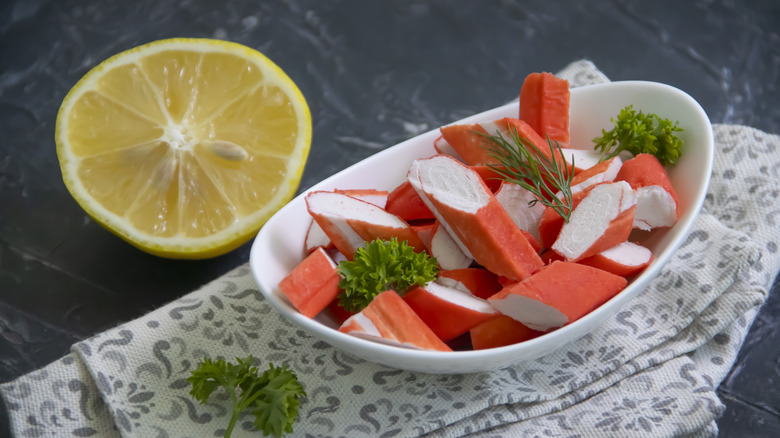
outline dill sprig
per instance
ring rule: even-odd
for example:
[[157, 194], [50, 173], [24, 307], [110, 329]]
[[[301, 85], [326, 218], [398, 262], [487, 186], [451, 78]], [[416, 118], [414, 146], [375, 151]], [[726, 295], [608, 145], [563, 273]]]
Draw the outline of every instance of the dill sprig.
[[554, 209], [568, 224], [572, 208], [573, 200], [571, 184], [573, 178], [574, 156], [569, 166], [564, 159], [559, 143], [547, 137], [547, 142], [550, 148], [550, 157], [546, 156], [538, 147], [526, 139], [520, 136], [515, 128], [510, 125], [509, 130], [510, 140], [506, 139], [500, 132], [495, 135], [480, 133], [498, 148], [490, 148], [489, 154], [500, 162], [501, 166], [489, 164], [492, 169], [508, 182], [517, 184], [534, 194], [536, 199], [528, 203], [532, 206], [537, 202]]

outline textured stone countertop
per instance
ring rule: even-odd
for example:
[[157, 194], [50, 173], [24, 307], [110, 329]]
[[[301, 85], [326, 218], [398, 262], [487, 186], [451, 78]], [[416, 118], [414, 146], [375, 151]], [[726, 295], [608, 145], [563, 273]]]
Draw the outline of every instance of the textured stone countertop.
[[[125, 1], [7, 0], [0, 2], [0, 335], [0, 381], [5, 382], [45, 365], [67, 353], [71, 344], [174, 300], [249, 259], [249, 243], [223, 257], [202, 261], [163, 260], [136, 250], [90, 220], [70, 196], [61, 179], [54, 141], [55, 116], [66, 93], [88, 70], [111, 55], [140, 44], [168, 37], [209, 37], [235, 41], [260, 50], [282, 67], [299, 86], [311, 108], [314, 131], [312, 150], [300, 186], [302, 190], [357, 161], [415, 135], [515, 98], [525, 74], [535, 71], [557, 71], [576, 59], [590, 59], [612, 80], [650, 80], [671, 84], [689, 93], [703, 105], [713, 123], [741, 124], [780, 134], [780, 2], [705, 0], [693, 1], [471, 1], [269, 1], [149, 0]], [[734, 367], [718, 390], [728, 409], [719, 422], [722, 437], [780, 437], [780, 291], [775, 289], [759, 314]], [[7, 419], [1, 410], [0, 435], [7, 436]]]

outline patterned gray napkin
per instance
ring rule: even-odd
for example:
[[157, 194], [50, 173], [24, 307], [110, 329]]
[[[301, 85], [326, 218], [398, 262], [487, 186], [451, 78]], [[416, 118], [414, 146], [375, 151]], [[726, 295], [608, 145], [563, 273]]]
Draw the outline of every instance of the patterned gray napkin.
[[[718, 433], [714, 421], [725, 409], [714, 391], [729, 369], [780, 265], [776, 222], [780, 209], [775, 181], [780, 173], [780, 138], [747, 127], [714, 125], [716, 152], [711, 185], [703, 210], [686, 242], [650, 286], [627, 306], [588, 335], [549, 356], [498, 371], [461, 375], [429, 375], [383, 367], [338, 351], [289, 324], [262, 299], [246, 264], [200, 289], [152, 313], [74, 345], [71, 354], [41, 369], [0, 387], [17, 436], [180, 437], [222, 436], [230, 415], [228, 400], [215, 398], [206, 405], [197, 404], [189, 395], [188, 374], [203, 357], [242, 357], [253, 354], [261, 370], [270, 362], [289, 365], [298, 375], [308, 393], [291, 436], [433, 436], [437, 437], [494, 436], [711, 436]], [[578, 61], [558, 73], [576, 86], [608, 80], [588, 61]], [[243, 417], [233, 437], [257, 436], [248, 417]]]

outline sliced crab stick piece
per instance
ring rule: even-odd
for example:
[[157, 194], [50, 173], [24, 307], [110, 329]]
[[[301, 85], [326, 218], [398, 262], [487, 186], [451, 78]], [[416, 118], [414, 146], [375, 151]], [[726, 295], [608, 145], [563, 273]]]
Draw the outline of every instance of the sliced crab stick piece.
[[616, 178], [624, 162], [617, 156], [607, 160], [603, 161], [577, 174], [573, 178], [570, 186], [572, 194], [575, 194], [598, 184], [606, 182], [613, 182]]
[[561, 148], [562, 155], [568, 164], [574, 166], [573, 169], [575, 175], [596, 165], [600, 162], [601, 156], [601, 152], [591, 149], [585, 149]]
[[598, 268], [617, 275], [625, 277], [633, 275], [639, 272], [648, 266], [653, 259], [653, 253], [647, 248], [632, 242], [625, 242], [580, 261], [579, 263]]
[[569, 83], [564, 79], [559, 78], [547, 72], [529, 74], [524, 80], [519, 97], [519, 119], [524, 120], [542, 137], [548, 137], [564, 145], [569, 144], [569, 114], [570, 96]]
[[394, 290], [388, 290], [376, 296], [363, 310], [347, 319], [340, 327], [339, 331], [355, 336], [374, 341], [392, 345], [415, 349], [446, 351], [452, 351], [420, 318], [404, 300]]
[[436, 259], [441, 269], [448, 270], [466, 268], [472, 264], [473, 260], [471, 256], [463, 252], [447, 230], [442, 226], [440, 222], [436, 221], [433, 226], [431, 234], [431, 239], [428, 245], [430, 255]]
[[561, 261], [556, 261], [540, 270], [527, 280], [508, 286], [487, 300], [500, 312], [535, 330], [544, 331], [571, 323], [595, 309], [626, 287], [627, 280], [623, 277], [586, 265]]
[[503, 275], [512, 279], [521, 280], [528, 277], [543, 265], [539, 256], [521, 230], [513, 223], [511, 218], [487, 187], [477, 173], [456, 160], [444, 155], [438, 155], [433, 157], [414, 161], [422, 195], [430, 201], [436, 214], [445, 220], [440, 220], [447, 230], [452, 232], [467, 248], [471, 256], [480, 264], [498, 275]]
[[501, 290], [502, 286], [499, 282], [497, 275], [483, 268], [464, 268], [440, 271], [435, 281], [436, 283], [466, 292], [483, 299], [488, 298]]
[[318, 248], [300, 263], [285, 277], [281, 280], [278, 286], [281, 291], [299, 312], [308, 317], [312, 318], [322, 311], [340, 292], [338, 285], [340, 280], [336, 264], [322, 248]]
[[[337, 189], [333, 192], [342, 194], [366, 201], [381, 208], [385, 208], [389, 192], [371, 189]], [[305, 245], [305, 249], [307, 254], [312, 252], [315, 248], [322, 247], [328, 249], [333, 248], [333, 244], [319, 225], [313, 220], [306, 234]]]
[[365, 242], [377, 239], [389, 240], [394, 237], [401, 241], [405, 241], [418, 252], [425, 251], [425, 247], [420, 239], [411, 227], [400, 218], [370, 203], [346, 195], [330, 192], [316, 191], [308, 194], [305, 199], [308, 210], [317, 223], [331, 240], [336, 248], [348, 259], [352, 260], [355, 251], [363, 246]]
[[318, 248], [330, 249], [334, 248], [333, 244], [330, 239], [316, 222], [313, 219], [307, 231], [305, 239], [305, 250], [308, 255]]
[[539, 226], [541, 218], [545, 211], [546, 207], [539, 201], [534, 194], [517, 184], [506, 182], [502, 182], [499, 190], [495, 193], [495, 197], [510, 216], [512, 220], [519, 228], [528, 232], [536, 241], [540, 241]]
[[637, 192], [637, 206], [634, 221], [634, 227], [644, 230], [650, 230], [654, 228], [673, 226], [680, 216], [680, 210], [677, 196], [665, 170], [656, 157], [650, 154], [639, 154], [633, 158], [626, 161], [615, 179], [628, 182]]
[[[542, 248], [550, 248], [558, 237], [560, 231], [564, 224], [564, 219], [556, 210], [551, 207], [546, 207], [540, 219], [538, 229], [540, 238], [539, 242]], [[572, 195], [572, 208], [575, 208], [589, 192], [589, 189], [577, 193]]]
[[[459, 250], [469, 258], [473, 259], [467, 247], [455, 234], [451, 226], [446, 221], [442, 215], [436, 211], [433, 204], [422, 189], [419, 174], [420, 164], [418, 160], [412, 162], [407, 173], [407, 180], [420, 197], [442, 227], [446, 229], [454, 243], [458, 246]], [[443, 157], [447, 155], [439, 155]], [[428, 245], [430, 248], [430, 241]]]
[[375, 205], [380, 208], [386, 208], [389, 192], [385, 190], [367, 189], [335, 189], [334, 193], [342, 194], [345, 195], [362, 200], [371, 204]]
[[429, 219], [435, 218], [433, 214], [408, 181], [405, 181], [398, 186], [388, 195], [387, 200], [386, 211], [396, 215], [407, 221]]
[[636, 206], [636, 194], [627, 182], [621, 182], [599, 184], [592, 188], [572, 211], [568, 222], [563, 225], [557, 239], [551, 248], [570, 262], [582, 260], [626, 241], [633, 227], [634, 213]]
[[510, 130], [517, 132], [518, 136], [525, 139], [534, 145], [546, 156], [551, 156], [549, 146], [546, 140], [539, 135], [535, 130], [524, 121], [512, 118], [505, 118], [496, 121], [473, 124], [459, 124], [451, 125], [440, 128], [441, 135], [447, 142], [463, 159], [466, 164], [471, 165], [500, 164], [499, 160], [492, 156], [490, 151], [495, 149], [496, 145], [488, 140], [484, 135], [501, 135], [511, 143]]
[[459, 290], [432, 282], [424, 286], [418, 286], [404, 294], [403, 299], [438, 337], [445, 342], [467, 332], [473, 327], [499, 313], [485, 300]]
[[538, 337], [544, 333], [530, 328], [508, 316], [502, 314], [498, 314], [474, 327], [470, 331], [471, 342], [473, 350], [478, 350], [501, 347], [518, 343]]
[[443, 154], [451, 156], [457, 160], [465, 163], [465, 161], [445, 139], [440, 135], [434, 142], [434, 148], [438, 154]]

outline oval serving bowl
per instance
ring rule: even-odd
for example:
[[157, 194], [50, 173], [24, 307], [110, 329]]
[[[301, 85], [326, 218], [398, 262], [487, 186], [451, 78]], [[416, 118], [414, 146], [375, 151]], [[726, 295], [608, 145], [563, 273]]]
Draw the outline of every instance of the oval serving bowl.
[[[294, 199], [274, 215], [259, 232], [251, 249], [250, 266], [261, 293], [286, 318], [312, 335], [339, 349], [373, 362], [396, 368], [427, 373], [453, 374], [487, 371], [542, 357], [590, 332], [593, 328], [620, 309], [655, 277], [687, 236], [702, 205], [710, 179], [714, 148], [711, 124], [705, 112], [693, 98], [679, 89], [659, 83], [640, 81], [622, 81], [571, 89], [571, 148], [593, 148], [592, 139], [613, 126], [611, 119], [627, 106], [679, 122], [684, 131], [679, 135], [684, 142], [683, 153], [677, 165], [666, 169], [679, 198], [682, 215], [673, 227], [654, 231], [640, 236], [642, 244], [651, 249], [655, 257], [654, 261], [623, 290], [610, 300], [577, 321], [534, 339], [514, 345], [485, 350], [442, 352], [407, 349], [374, 342], [338, 332], [336, 323], [321, 314], [315, 319], [308, 318], [297, 312], [276, 286], [304, 257], [304, 240], [311, 218], [306, 209], [304, 197], [309, 191], [341, 189], [377, 189], [390, 191], [402, 182], [412, 160], [436, 154], [433, 143], [439, 135], [438, 128], [382, 151], [322, 181]], [[517, 117], [519, 105], [515, 102], [467, 118], [454, 123], [474, 123], [508, 117]]]

